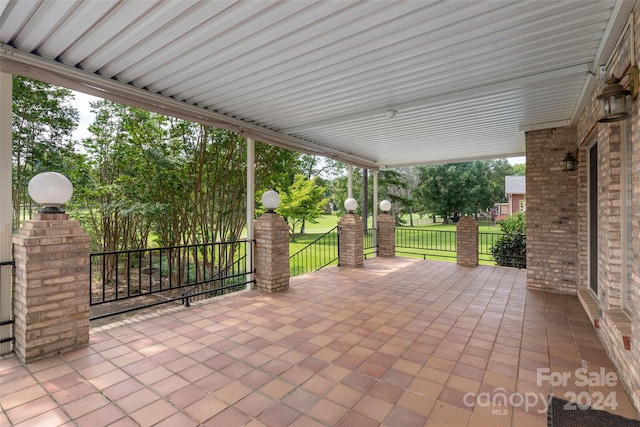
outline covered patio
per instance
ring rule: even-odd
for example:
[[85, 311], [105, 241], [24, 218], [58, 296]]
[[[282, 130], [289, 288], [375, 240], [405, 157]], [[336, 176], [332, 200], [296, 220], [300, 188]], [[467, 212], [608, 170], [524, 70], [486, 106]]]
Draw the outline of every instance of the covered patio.
[[[599, 403], [606, 410], [629, 418], [637, 416], [616, 372], [577, 297], [528, 289], [525, 270], [483, 266], [471, 268], [445, 262], [379, 257], [366, 261], [362, 269], [332, 267], [292, 279], [289, 290], [278, 293], [245, 291], [183, 307], [169, 309], [92, 329], [89, 347], [23, 365], [14, 357], [0, 359], [0, 404], [3, 409], [0, 425], [157, 426], [381, 426], [547, 426], [545, 399], [550, 393], [569, 400], [589, 396], [596, 405], [596, 396], [612, 397]], [[587, 366], [590, 372], [607, 373], [608, 385], [582, 385], [576, 369]]]
[[[253, 140], [329, 158], [372, 171], [374, 184], [380, 169], [527, 155], [527, 272], [395, 258], [368, 260], [363, 269], [334, 268], [292, 279], [290, 290], [272, 295], [250, 291], [92, 331], [91, 346], [22, 365], [11, 357], [0, 360], [0, 424], [119, 425], [453, 425], [546, 425], [546, 412], [540, 399], [530, 408], [520, 398], [554, 394], [579, 403], [601, 403], [607, 410], [626, 416], [636, 416], [625, 389], [640, 409], [640, 206], [637, 57], [640, 53], [640, 22], [636, 1], [391, 1], [387, 2], [253, 1], [9, 1], [0, 3], [0, 350], [7, 353], [16, 311], [14, 290], [12, 227], [12, 77], [20, 75], [152, 111], [236, 132], [247, 141], [246, 187], [248, 240], [253, 240]], [[601, 115], [601, 95], [610, 77], [622, 78], [615, 108], [625, 106], [616, 120]], [[575, 369], [585, 366], [602, 377], [615, 375], [614, 383], [583, 387]], [[486, 403], [480, 397], [513, 403], [504, 407]], [[85, 280], [74, 280], [77, 290], [85, 289]]]

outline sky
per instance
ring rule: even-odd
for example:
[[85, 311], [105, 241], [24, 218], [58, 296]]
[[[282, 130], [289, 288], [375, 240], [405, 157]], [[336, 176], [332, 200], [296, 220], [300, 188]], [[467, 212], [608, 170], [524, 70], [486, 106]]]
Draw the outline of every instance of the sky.
[[80, 116], [80, 122], [78, 127], [73, 134], [73, 139], [79, 141], [90, 136], [91, 136], [88, 130], [89, 125], [93, 122], [95, 116], [90, 111], [89, 103], [101, 100], [99, 98], [79, 92], [74, 91], [75, 101], [73, 101], [73, 105], [78, 109]]
[[[88, 130], [88, 126], [94, 121], [94, 116], [90, 111], [89, 103], [100, 100], [99, 98], [79, 92], [74, 92], [75, 97], [74, 106], [78, 109], [80, 116], [80, 122], [78, 127], [74, 133], [73, 138], [78, 141], [91, 135]], [[509, 163], [513, 165], [525, 163], [526, 157], [515, 157], [513, 158], [508, 158]]]

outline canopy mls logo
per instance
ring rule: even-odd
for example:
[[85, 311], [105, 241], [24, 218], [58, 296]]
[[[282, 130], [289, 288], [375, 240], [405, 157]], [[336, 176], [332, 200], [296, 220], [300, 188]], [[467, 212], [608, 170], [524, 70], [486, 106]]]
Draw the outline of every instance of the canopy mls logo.
[[[527, 412], [547, 413], [553, 393], [529, 392], [510, 392], [501, 387], [497, 387], [493, 391], [476, 393], [472, 392], [466, 393], [463, 398], [464, 404], [469, 407], [477, 406], [491, 408], [491, 415], [509, 415], [512, 408], [519, 408]], [[588, 387], [600, 388], [607, 387], [615, 387], [618, 383], [618, 378], [615, 372], [607, 371], [603, 366], [597, 371], [590, 371], [584, 366], [573, 371], [552, 372], [550, 368], [538, 368], [536, 375], [536, 386], [541, 387], [549, 386], [553, 388], [559, 387], [564, 388], [573, 386], [584, 389]], [[571, 390], [563, 393], [561, 397], [568, 401], [564, 406], [564, 410], [582, 410], [590, 408], [615, 410], [618, 406], [616, 392], [612, 391], [608, 393], [599, 390], [591, 392], [587, 391], [580, 391], [576, 392]]]

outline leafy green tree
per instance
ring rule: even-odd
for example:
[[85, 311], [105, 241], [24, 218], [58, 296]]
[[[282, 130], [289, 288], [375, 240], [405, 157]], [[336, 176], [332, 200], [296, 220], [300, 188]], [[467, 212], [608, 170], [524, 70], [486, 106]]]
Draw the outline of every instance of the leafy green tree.
[[477, 214], [491, 208], [496, 202], [504, 197], [504, 176], [511, 174], [512, 169], [506, 160], [494, 160], [427, 166], [418, 168], [420, 183], [416, 190], [417, 208], [422, 212], [443, 217], [446, 223], [451, 215], [469, 214]]
[[[161, 116], [108, 101], [99, 101], [91, 104], [92, 111], [97, 117], [88, 129], [93, 135], [83, 141], [87, 157], [89, 177], [82, 186], [77, 186], [77, 197], [82, 199], [86, 214], [83, 225], [93, 235], [94, 250], [117, 250], [146, 247], [154, 218], [163, 211], [161, 207], [151, 201], [153, 197], [151, 191], [157, 191], [158, 187], [152, 184], [164, 185], [173, 184], [173, 180], [155, 181], [153, 174], [154, 169], [149, 167], [149, 160], [142, 155], [140, 147], [144, 146], [150, 150], [156, 141], [163, 141], [163, 127], [166, 123]], [[159, 166], [166, 166], [170, 159], [162, 159], [167, 161]], [[179, 192], [175, 196], [181, 196], [185, 192]]]
[[78, 111], [71, 105], [74, 96], [70, 90], [60, 88], [38, 81], [14, 75], [13, 82], [12, 130], [13, 148], [13, 181], [12, 202], [14, 210], [14, 224], [16, 228], [23, 219], [30, 219], [36, 208], [32, 203], [27, 191], [28, 181], [36, 174], [47, 171], [54, 171], [69, 175], [69, 170], [74, 165], [68, 160], [74, 157], [74, 145], [71, 139], [72, 132], [77, 126], [79, 119]]
[[324, 206], [328, 201], [324, 196], [325, 189], [316, 184], [316, 179], [307, 179], [304, 175], [300, 174], [295, 177], [293, 184], [284, 191], [281, 190], [281, 203], [277, 210], [285, 219], [288, 224], [292, 238], [294, 238], [296, 228], [304, 222], [317, 223], [317, 218], [322, 215]]
[[496, 201], [496, 197], [492, 191], [490, 180], [491, 175], [490, 162], [477, 161], [470, 164], [468, 172], [469, 173], [468, 190], [465, 206], [462, 213], [475, 215], [477, 220], [477, 214], [493, 206]]
[[390, 212], [396, 220], [399, 225], [402, 214], [408, 214], [411, 222], [414, 209], [414, 201], [412, 197], [412, 186], [417, 185], [417, 177], [413, 172], [414, 168], [402, 168], [400, 169], [387, 169], [379, 171], [379, 184], [378, 197], [379, 201], [388, 200], [391, 202], [392, 208]]
[[421, 183], [417, 190], [421, 211], [444, 217], [445, 224], [449, 222], [449, 217], [462, 211], [465, 204], [466, 189], [469, 179], [469, 175], [464, 173], [462, 164], [458, 163], [456, 164], [449, 164], [428, 166], [419, 168], [420, 180]]
[[511, 164], [505, 159], [497, 159], [495, 160], [491, 160], [486, 162], [488, 166], [488, 175], [490, 190], [493, 200], [492, 204], [503, 200], [505, 195], [505, 176], [516, 174], [515, 173]]
[[526, 175], [526, 164], [516, 164], [512, 166], [513, 174], [515, 175], [519, 175], [523, 176]]

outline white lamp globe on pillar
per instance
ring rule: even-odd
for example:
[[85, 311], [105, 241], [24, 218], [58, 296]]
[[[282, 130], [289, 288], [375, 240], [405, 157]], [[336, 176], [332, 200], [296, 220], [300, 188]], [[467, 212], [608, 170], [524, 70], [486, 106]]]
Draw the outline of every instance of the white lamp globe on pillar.
[[66, 203], [71, 197], [73, 193], [73, 186], [69, 179], [65, 176], [56, 172], [43, 172], [33, 177], [28, 184], [28, 191], [31, 198], [42, 207], [39, 213], [65, 213], [60, 207]]
[[380, 202], [380, 210], [384, 212], [384, 213], [388, 213], [391, 208], [391, 204], [390, 201], [386, 200], [384, 200]]
[[270, 190], [265, 192], [262, 196], [262, 202], [263, 206], [267, 209], [267, 213], [275, 213], [274, 210], [279, 206], [280, 202], [280, 196], [276, 191]]
[[356, 200], [353, 198], [349, 198], [344, 201], [344, 206], [348, 213], [353, 214], [355, 210], [356, 210], [358, 205]]

